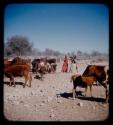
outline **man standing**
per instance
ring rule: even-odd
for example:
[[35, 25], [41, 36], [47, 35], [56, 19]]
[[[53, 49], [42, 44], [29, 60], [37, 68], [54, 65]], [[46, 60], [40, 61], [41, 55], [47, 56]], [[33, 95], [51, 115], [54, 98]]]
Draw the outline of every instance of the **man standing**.
[[75, 55], [71, 57], [70, 56], [71, 64], [69, 72], [76, 73], [78, 72], [78, 69], [76, 59], [76, 55]]

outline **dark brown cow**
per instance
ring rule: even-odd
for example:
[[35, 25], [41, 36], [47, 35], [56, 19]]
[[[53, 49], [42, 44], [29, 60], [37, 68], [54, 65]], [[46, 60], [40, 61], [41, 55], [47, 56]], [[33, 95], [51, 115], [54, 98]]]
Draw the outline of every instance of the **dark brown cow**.
[[47, 59], [47, 61], [49, 64], [56, 63], [56, 59], [52, 58], [53, 59]]
[[34, 78], [41, 78], [39, 79], [43, 80], [43, 76], [46, 72], [46, 67], [44, 61], [46, 61], [42, 58], [40, 59], [34, 59], [32, 62], [32, 72], [35, 73], [36, 73], [36, 77]]
[[39, 67], [40, 59], [34, 59], [32, 62], [32, 72], [35, 73], [36, 72], [37, 73]]
[[[51, 71], [55, 72], [56, 70], [56, 65], [57, 67], [56, 63], [56, 59], [52, 59], [43, 58], [39, 59], [34, 59], [32, 62], [32, 71], [33, 73], [37, 72], [35, 73], [40, 72], [41, 72], [45, 74], [46, 73], [50, 73]], [[44, 66], [41, 66], [41, 62], [45, 63], [44, 64]]]
[[95, 65], [88, 65], [86, 69], [82, 75], [85, 76], [94, 76], [99, 83], [105, 88], [106, 92], [106, 102], [108, 99], [108, 93], [107, 86], [106, 77], [105, 66]]
[[50, 72], [55, 72], [56, 70], [57, 64], [56, 63], [56, 59], [52, 58], [53, 59], [47, 59], [47, 63], [49, 63], [51, 68], [50, 67]]
[[4, 68], [4, 72], [5, 76], [9, 78], [10, 80], [10, 85], [11, 87], [11, 83], [12, 81], [15, 87], [14, 77], [19, 77], [17, 76], [22, 77], [22, 75], [25, 79], [25, 82], [23, 86], [24, 88], [26, 84], [29, 79], [29, 87], [31, 87], [32, 75], [31, 77], [30, 69], [28, 65], [15, 65], [17, 64], [9, 66], [8, 66]]

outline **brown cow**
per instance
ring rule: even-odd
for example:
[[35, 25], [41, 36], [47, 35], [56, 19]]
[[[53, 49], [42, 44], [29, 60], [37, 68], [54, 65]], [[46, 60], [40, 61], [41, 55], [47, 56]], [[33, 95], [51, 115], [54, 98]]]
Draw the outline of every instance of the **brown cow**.
[[93, 76], [91, 75], [95, 76], [101, 83], [103, 83], [101, 82], [106, 80], [106, 77], [105, 66], [93, 65], [88, 65], [86, 69], [82, 75], [85, 76]]
[[22, 77], [22, 75], [25, 79], [25, 82], [23, 86], [24, 88], [26, 84], [29, 79], [29, 87], [31, 87], [32, 76], [31, 75], [29, 66], [25, 65], [18, 65], [14, 64], [16, 65], [12, 65], [4, 68], [4, 72], [5, 76], [9, 78], [10, 80], [10, 85], [11, 87], [11, 82], [13, 82], [15, 88], [14, 76], [15, 77], [19, 77], [17, 76]]
[[88, 65], [86, 69], [82, 75], [85, 76], [94, 76], [99, 83], [105, 88], [106, 92], [106, 102], [108, 99], [108, 93], [107, 86], [106, 77], [105, 66], [95, 65]]

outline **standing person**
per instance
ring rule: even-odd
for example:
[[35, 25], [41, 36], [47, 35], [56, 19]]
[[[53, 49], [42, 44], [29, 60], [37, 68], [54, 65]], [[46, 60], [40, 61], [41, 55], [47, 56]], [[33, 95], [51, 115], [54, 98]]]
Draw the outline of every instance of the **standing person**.
[[65, 55], [63, 64], [62, 68], [62, 72], [67, 72], [68, 70], [68, 59], [66, 55]]
[[70, 56], [71, 64], [69, 72], [76, 73], [78, 73], [78, 69], [76, 59], [76, 55], [75, 55], [71, 57]]

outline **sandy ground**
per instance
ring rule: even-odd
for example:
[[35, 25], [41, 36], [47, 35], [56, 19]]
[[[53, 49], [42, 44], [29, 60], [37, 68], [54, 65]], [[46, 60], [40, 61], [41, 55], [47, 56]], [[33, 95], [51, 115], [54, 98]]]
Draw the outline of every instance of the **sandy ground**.
[[[9, 79], [5, 77], [4, 80], [5, 84], [4, 85], [4, 116], [7, 120], [16, 121], [101, 121], [106, 120], [106, 119], [109, 115], [109, 103], [105, 104], [103, 103], [105, 98], [105, 89], [101, 86], [94, 85], [93, 88], [93, 98], [90, 97], [90, 92], [88, 88], [87, 97], [85, 97], [82, 95], [80, 95], [80, 91], [84, 93], [84, 88], [77, 87], [78, 95], [79, 93], [78, 98], [77, 97], [74, 101], [72, 98], [72, 91], [73, 85], [70, 81], [70, 78], [73, 73], [61, 73], [61, 70], [62, 62], [58, 64], [56, 73], [46, 74], [43, 81], [34, 78], [35, 74], [32, 74], [33, 79], [31, 88], [30, 89], [27, 85], [24, 89], [22, 85], [24, 81], [24, 78], [18, 78], [20, 77], [15, 78], [16, 82], [16, 87], [10, 87], [6, 84], [9, 80]], [[85, 69], [87, 65], [87, 63], [79, 63], [79, 73], [82, 74]], [[104, 64], [108, 65], [108, 62], [102, 62], [98, 64], [104, 65]]]

